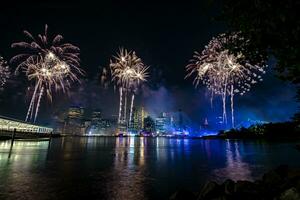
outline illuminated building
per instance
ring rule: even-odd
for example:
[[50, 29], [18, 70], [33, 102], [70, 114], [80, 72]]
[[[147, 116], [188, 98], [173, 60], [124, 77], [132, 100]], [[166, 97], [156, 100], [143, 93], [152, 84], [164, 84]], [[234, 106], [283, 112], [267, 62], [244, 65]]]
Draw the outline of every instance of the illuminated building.
[[68, 116], [69, 120], [71, 119], [82, 120], [84, 113], [84, 108], [82, 107], [73, 106], [69, 108], [68, 112]]
[[145, 132], [150, 133], [154, 133], [155, 131], [155, 121], [149, 116], [147, 116], [144, 120], [144, 126], [143, 128]]
[[91, 126], [91, 120], [87, 119], [85, 119], [83, 125], [81, 127], [81, 134], [86, 134], [89, 129]]
[[103, 119], [102, 116], [102, 114], [100, 110], [94, 110], [92, 113], [91, 119], [91, 123], [86, 132], [86, 134], [91, 135], [101, 135], [105, 136], [108, 135], [112, 135], [111, 130], [111, 121], [107, 119]]
[[190, 128], [189, 128], [191, 123], [190, 122], [189, 117], [180, 109], [179, 108], [178, 112], [175, 112], [172, 117], [172, 121], [171, 126], [173, 134], [177, 136], [183, 136], [189, 134]]
[[77, 135], [80, 134], [80, 135], [85, 133], [84, 128], [83, 115], [84, 117], [84, 109], [85, 108], [76, 106], [72, 106], [68, 109], [67, 120], [67, 121], [64, 132], [67, 134], [73, 134]]
[[172, 122], [171, 117], [167, 116], [167, 113], [164, 112], [160, 114], [162, 115], [158, 117], [155, 119], [155, 127], [157, 134], [167, 134], [170, 130], [171, 122], [171, 120]]
[[144, 123], [145, 118], [149, 115], [148, 114], [144, 109], [144, 107], [141, 107], [141, 127], [144, 128], [145, 123], [144, 125], [145, 121]]
[[97, 124], [101, 123], [102, 115], [101, 116], [101, 111], [97, 110], [96, 110], [94, 111], [93, 111], [91, 119], [92, 123], [93, 124]]
[[184, 128], [184, 124], [185, 124], [184, 122], [183, 115], [181, 110], [180, 110], [177, 112], [173, 113], [173, 116], [171, 118], [171, 125], [174, 129], [175, 130], [178, 132], [182, 132]]
[[147, 114], [144, 109], [144, 107], [140, 107], [139, 109], [135, 108], [133, 108], [133, 117], [129, 127], [130, 127], [130, 130], [134, 132], [139, 133], [142, 129], [143, 131], [144, 125], [144, 120], [147, 115]]
[[97, 124], [93, 123], [89, 126], [86, 132], [87, 135], [96, 135], [109, 136], [114, 135], [114, 122], [112, 120], [106, 119], [101, 119]]
[[92, 112], [90, 124], [87, 128], [86, 126], [86, 130], [85, 134], [89, 135], [93, 135], [110, 136], [115, 134], [115, 130], [113, 129], [117, 128], [114, 126], [116, 122], [114, 120], [110, 119], [104, 119], [100, 110], [95, 110]]

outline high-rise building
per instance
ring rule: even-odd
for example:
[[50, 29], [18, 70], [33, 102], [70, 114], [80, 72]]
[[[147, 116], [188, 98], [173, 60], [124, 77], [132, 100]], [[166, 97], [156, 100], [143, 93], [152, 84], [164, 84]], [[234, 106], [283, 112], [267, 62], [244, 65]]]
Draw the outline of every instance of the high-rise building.
[[68, 111], [68, 119], [71, 120], [69, 119], [82, 120], [83, 118], [84, 112], [84, 108], [82, 107], [75, 106], [71, 106]]
[[170, 131], [171, 123], [171, 117], [168, 116], [167, 113], [163, 112], [160, 116], [155, 119], [155, 128], [157, 133], [160, 134], [166, 134]]
[[188, 122], [188, 117], [183, 113], [181, 109], [177, 110], [179, 111], [173, 113], [172, 120], [172, 126], [176, 132], [182, 132], [187, 128]]
[[155, 122], [150, 116], [146, 116], [148, 117], [144, 118], [144, 126], [143, 128], [146, 133], [150, 133], [151, 134], [155, 132]]
[[92, 113], [91, 121], [92, 119], [92, 124], [99, 124], [100, 123], [102, 118], [101, 111], [98, 110], [94, 110]]
[[139, 133], [138, 132], [142, 131], [144, 127], [144, 120], [147, 114], [146, 113], [144, 109], [144, 107], [139, 107], [141, 108], [133, 108], [133, 114], [132, 121], [130, 123], [129, 127], [131, 131]]
[[90, 135], [97, 135], [110, 136], [115, 134], [115, 128], [116, 124], [115, 120], [111, 119], [107, 119], [103, 118], [102, 114], [100, 110], [94, 110], [91, 115], [91, 123], [89, 128], [88, 128], [86, 133]]
[[83, 107], [75, 106], [71, 106], [68, 110], [67, 118], [66, 121], [66, 125], [64, 131], [65, 133], [70, 134], [74, 134], [76, 135], [85, 133], [83, 131], [84, 124], [83, 120], [84, 114], [84, 109]]
[[87, 132], [87, 134], [92, 135], [97, 135], [110, 136], [115, 134], [114, 129], [115, 129], [115, 125], [113, 120], [107, 119], [102, 119], [96, 124], [91, 124]]

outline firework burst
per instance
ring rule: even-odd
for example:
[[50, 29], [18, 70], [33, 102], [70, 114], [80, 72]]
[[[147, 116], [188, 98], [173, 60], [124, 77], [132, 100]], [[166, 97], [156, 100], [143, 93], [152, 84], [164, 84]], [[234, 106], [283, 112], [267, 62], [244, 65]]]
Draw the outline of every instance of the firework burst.
[[219, 95], [222, 97], [223, 109], [223, 122], [227, 124], [226, 103], [226, 98], [230, 95], [231, 105], [232, 127], [234, 127], [234, 113], [233, 98], [235, 94], [243, 95], [250, 90], [252, 85], [262, 80], [262, 74], [264, 74], [266, 66], [265, 61], [265, 57], [261, 55], [252, 53], [247, 53], [247, 49], [250, 44], [250, 42], [241, 37], [239, 33], [234, 33], [232, 34], [222, 34], [215, 38], [213, 38], [201, 53], [195, 52], [194, 56], [189, 65], [186, 66], [187, 72], [186, 78], [187, 77], [195, 75], [194, 82], [196, 88], [201, 83], [205, 85], [211, 93], [212, 95]]
[[[46, 94], [48, 98], [52, 102], [52, 96], [53, 90], [56, 91], [62, 90], [64, 92], [68, 91], [70, 87], [70, 83], [78, 79], [77, 78], [76, 75], [70, 72], [70, 68], [65, 62], [61, 61], [54, 57], [45, 56], [45, 58], [41, 57], [33, 57], [29, 58], [26, 62], [26, 67], [24, 67], [24, 72], [27, 76], [28, 80], [33, 82], [35, 86], [25, 121], [33, 119], [34, 123], [36, 120], [41, 100], [43, 95]], [[74, 75], [76, 78], [75, 80]]]
[[7, 66], [7, 62], [3, 59], [4, 58], [0, 56], [0, 89], [2, 90], [7, 81], [8, 78], [9, 80], [10, 74], [10, 69], [8, 65]]
[[[129, 121], [131, 123], [133, 106], [135, 94], [137, 92], [138, 88], [142, 82], [145, 82], [148, 76], [148, 72], [147, 71], [149, 67], [145, 66], [140, 58], [136, 54], [135, 52], [129, 51], [125, 49], [121, 48], [117, 55], [112, 58], [114, 59], [110, 61], [110, 69], [112, 77], [112, 80], [116, 85], [119, 89], [120, 93], [120, 102], [119, 117], [118, 119], [119, 123], [123, 123], [127, 124], [127, 95], [131, 93], [131, 100], [129, 117]], [[123, 105], [123, 100], [124, 102], [124, 108]]]
[[11, 58], [11, 63], [17, 63], [16, 73], [22, 70], [27, 77], [29, 81], [34, 82], [34, 88], [33, 93], [25, 120], [31, 120], [36, 121], [41, 99], [45, 93], [52, 102], [52, 95], [53, 91], [57, 91], [68, 92], [72, 82], [80, 82], [78, 77], [84, 74], [84, 70], [80, 69], [79, 48], [69, 43], [63, 43], [63, 38], [61, 35], [57, 35], [51, 40], [48, 36], [48, 27], [46, 24], [44, 34], [39, 34], [37, 38], [27, 31], [23, 32], [31, 42], [19, 42], [11, 44], [12, 48], [21, 48], [24, 52]]
[[140, 83], [145, 81], [148, 76], [147, 69], [149, 68], [145, 66], [142, 61], [139, 57], [137, 57], [135, 52], [128, 51], [125, 49], [121, 48], [117, 56], [112, 57], [115, 59], [110, 61], [110, 66], [112, 77], [112, 81], [114, 81], [118, 86], [123, 88], [127, 90], [136, 90]]
[[63, 36], [58, 34], [51, 39], [48, 34], [48, 27], [49, 26], [45, 25], [45, 29], [43, 34], [39, 34], [36, 38], [30, 32], [25, 30], [23, 32], [26, 37], [28, 41], [17, 42], [12, 44], [11, 47], [21, 49], [21, 53], [13, 57], [10, 62], [14, 64], [18, 64], [17, 71], [21, 67], [26, 66], [26, 62], [29, 59], [35, 58], [40, 56], [44, 57], [48, 55], [52, 56], [56, 56], [60, 60], [66, 62], [69, 66], [73, 68], [82, 74], [82, 70], [79, 68], [80, 64], [80, 59], [79, 57], [80, 53], [80, 49], [76, 46], [70, 43], [63, 43]]

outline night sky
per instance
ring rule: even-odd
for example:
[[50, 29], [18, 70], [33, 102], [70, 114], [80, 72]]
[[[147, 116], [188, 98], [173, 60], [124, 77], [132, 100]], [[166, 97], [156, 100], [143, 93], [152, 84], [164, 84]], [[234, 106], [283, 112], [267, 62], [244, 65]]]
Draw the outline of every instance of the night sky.
[[[10, 48], [12, 42], [24, 40], [23, 30], [27, 30], [36, 35], [44, 31], [44, 25], [49, 24], [49, 35], [59, 34], [63, 35], [66, 42], [70, 42], [80, 47], [81, 51], [81, 66], [87, 73], [81, 86], [75, 85], [69, 97], [62, 95], [56, 95], [52, 104], [48, 101], [43, 101], [38, 122], [45, 123], [54, 115], [62, 111], [70, 105], [80, 105], [85, 107], [89, 110], [96, 109], [101, 109], [106, 117], [117, 114], [118, 106], [118, 93], [111, 88], [105, 90], [100, 86], [99, 73], [102, 66], [108, 66], [110, 57], [121, 47], [136, 51], [137, 55], [143, 59], [144, 63], [151, 66], [151, 79], [143, 88], [143, 92], [139, 93], [137, 101], [139, 105], [144, 105], [151, 114], [157, 115], [162, 111], [176, 111], [180, 108], [194, 123], [203, 123], [205, 116], [212, 120], [221, 110], [214, 112], [209, 108], [208, 96], [203, 87], [195, 89], [191, 80], [185, 80], [185, 67], [195, 50], [201, 51], [213, 36], [228, 30], [224, 23], [214, 20], [219, 13], [219, 7], [218, 3], [211, 4], [206, 1], [196, 1], [183, 4], [179, 3], [147, 3], [143, 1], [132, 3], [126, 3], [126, 1], [88, 2], [89, 1], [66, 3], [42, 1], [38, 3], [27, 2], [1, 5], [0, 12], [1, 21], [0, 42], [0, 54], [8, 60], [18, 51]], [[279, 80], [271, 68], [276, 62], [272, 61], [264, 82], [256, 85], [245, 96], [236, 98], [236, 113], [239, 121], [250, 118], [267, 121], [277, 121], [288, 120], [296, 111], [297, 105], [294, 98], [295, 94], [295, 88], [289, 84]], [[25, 118], [29, 97], [25, 96], [28, 83], [19, 75], [11, 79], [4, 91], [0, 92], [0, 114], [21, 119]]]

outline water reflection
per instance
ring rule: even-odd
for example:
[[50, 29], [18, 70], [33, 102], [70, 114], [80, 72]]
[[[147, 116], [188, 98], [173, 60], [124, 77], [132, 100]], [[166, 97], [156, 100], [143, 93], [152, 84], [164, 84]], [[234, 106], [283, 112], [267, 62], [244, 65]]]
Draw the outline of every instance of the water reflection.
[[38, 167], [40, 164], [45, 162], [49, 143], [47, 141], [33, 142], [15, 141], [12, 147], [10, 141], [2, 141], [0, 144], [0, 194], [2, 194], [2, 199], [20, 199], [21, 197], [25, 199], [30, 199], [39, 196], [38, 192], [42, 192], [38, 189], [31, 193], [28, 193], [29, 188], [34, 187], [41, 185], [42, 179], [39, 174], [31, 172]]
[[37, 160], [45, 160], [47, 153], [49, 142], [47, 141], [32, 142], [28, 141], [24, 142], [25, 141], [15, 141], [13, 145], [14, 146], [12, 146], [10, 141], [2, 141], [4, 142], [0, 142], [0, 167], [2, 167], [8, 164], [8, 163], [13, 165], [11, 166], [17, 165], [15, 164], [21, 165], [25, 168], [29, 168], [32, 167], [33, 162]]
[[225, 152], [226, 164], [225, 168], [216, 169], [214, 172], [216, 176], [220, 178], [225, 177], [236, 181], [237, 180], [253, 180], [253, 176], [252, 176], [249, 163], [243, 162], [242, 157], [240, 153], [241, 150], [239, 146], [240, 145], [244, 144], [242, 143], [237, 141], [231, 142], [228, 140], [226, 140], [226, 147]]
[[145, 195], [144, 187], [145, 183], [145, 154], [145, 139], [141, 137], [142, 138], [136, 138], [130, 137], [128, 138], [117, 138], [115, 145], [115, 155], [113, 165], [113, 171], [112, 169], [111, 180], [107, 184], [108, 191], [109, 195], [109, 199], [148, 199]]
[[183, 187], [198, 191], [200, 184], [212, 179], [222, 181], [228, 178], [235, 180], [240, 179], [250, 180], [259, 176], [267, 170], [281, 164], [300, 166], [299, 152], [294, 148], [295, 144], [287, 143], [272, 143], [252, 141], [248, 142], [229, 140], [197, 140], [181, 139], [129, 137], [125, 138], [103, 137], [67, 137], [53, 139], [50, 145], [47, 141], [35, 142], [28, 142], [16, 141], [13, 147], [9, 159], [10, 141], [0, 142], [0, 199], [46, 199], [167, 199], [179, 187]]

